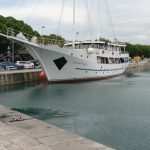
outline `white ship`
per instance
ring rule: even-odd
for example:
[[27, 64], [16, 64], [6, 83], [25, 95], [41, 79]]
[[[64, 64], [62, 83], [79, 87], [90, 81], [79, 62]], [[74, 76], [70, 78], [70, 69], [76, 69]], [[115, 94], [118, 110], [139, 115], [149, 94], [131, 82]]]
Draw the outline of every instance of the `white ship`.
[[[50, 82], [66, 82], [71, 81], [97, 80], [105, 78], [109, 78], [123, 74], [128, 66], [128, 61], [129, 55], [125, 51], [125, 44], [117, 42], [95, 41], [83, 41], [77, 42], [74, 40], [73, 42], [65, 44], [64, 47], [60, 47], [57, 45], [51, 45], [46, 42], [46, 46], [43, 41], [43, 44], [37, 42], [36, 38], [27, 39], [27, 37], [21, 33], [16, 34], [12, 29], [10, 33], [8, 29], [7, 35], [0, 33], [0, 35], [6, 37], [13, 42], [15, 42], [27, 48], [31, 54], [34, 58], [39, 59], [46, 74], [47, 78]], [[75, 18], [75, 13], [74, 16]]]

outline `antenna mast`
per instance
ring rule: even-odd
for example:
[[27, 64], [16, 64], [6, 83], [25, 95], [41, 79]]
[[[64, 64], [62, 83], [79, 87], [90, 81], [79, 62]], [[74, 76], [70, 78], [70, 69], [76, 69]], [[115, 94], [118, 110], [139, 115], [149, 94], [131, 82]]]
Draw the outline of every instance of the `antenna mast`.
[[76, 37], [75, 28], [75, 17], [76, 11], [75, 13], [76, 9], [75, 11], [76, 5], [76, 4], [75, 0], [73, 0], [73, 49], [75, 49], [75, 41]]
[[97, 27], [98, 25], [97, 32], [98, 32], [97, 35], [97, 39], [99, 42], [100, 34], [100, 0], [96, 0], [98, 1], [98, 23]]

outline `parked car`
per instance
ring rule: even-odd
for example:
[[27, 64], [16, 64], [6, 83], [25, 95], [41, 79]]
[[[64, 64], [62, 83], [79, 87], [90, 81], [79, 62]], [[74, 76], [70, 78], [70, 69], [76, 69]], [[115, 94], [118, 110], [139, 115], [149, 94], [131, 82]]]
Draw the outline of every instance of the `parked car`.
[[5, 70], [14, 70], [18, 69], [17, 65], [11, 62], [1, 62], [0, 65], [1, 71], [2, 69]]
[[28, 61], [34, 64], [34, 68], [39, 69], [41, 68], [41, 64], [40, 64], [39, 60], [30, 60]]
[[17, 61], [16, 64], [17, 66], [21, 66], [25, 68], [23, 69], [31, 69], [35, 68], [34, 64], [32, 62], [26, 61]]

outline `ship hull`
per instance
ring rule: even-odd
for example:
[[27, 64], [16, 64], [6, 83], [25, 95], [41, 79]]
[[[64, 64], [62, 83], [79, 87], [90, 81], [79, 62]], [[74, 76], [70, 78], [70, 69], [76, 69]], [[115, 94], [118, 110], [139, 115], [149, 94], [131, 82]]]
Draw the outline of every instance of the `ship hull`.
[[117, 76], [123, 74], [126, 69], [128, 66], [128, 62], [124, 63], [118, 63], [106, 64], [98, 63], [97, 60], [97, 56], [105, 57], [110, 58], [127, 58], [130, 56], [127, 54], [120, 54], [120, 52], [119, 51], [115, 51], [99, 50], [92, 54], [88, 54], [86, 50], [87, 49], [80, 49], [75, 50], [66, 48], [62, 48], [55, 46], [41, 46], [35, 43], [21, 39], [15, 38], [17, 37], [8, 36], [1, 34], [1, 35], [6, 37], [12, 41], [21, 45], [27, 48], [30, 53], [35, 59], [39, 59], [44, 70], [46, 74], [47, 78], [49, 82], [68, 82], [81, 81], [94, 80], [98, 80]]
[[65, 53], [61, 50], [64, 50], [56, 47], [42, 48], [39, 47], [39, 48], [32, 46], [31, 46], [27, 48], [39, 58], [46, 73], [48, 81], [51, 82], [71, 82], [97, 80], [108, 78], [116, 76], [123, 74], [126, 69], [128, 65], [128, 63], [118, 64], [100, 64], [87, 59], [88, 58], [83, 58], [84, 56], [81, 58], [74, 56], [71, 55], [71, 51], [68, 50], [67, 53]]

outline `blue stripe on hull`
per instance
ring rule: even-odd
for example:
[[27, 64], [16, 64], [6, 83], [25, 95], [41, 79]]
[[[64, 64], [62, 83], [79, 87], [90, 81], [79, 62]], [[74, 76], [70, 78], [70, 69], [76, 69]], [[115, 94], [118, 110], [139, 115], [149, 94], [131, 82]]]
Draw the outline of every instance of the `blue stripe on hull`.
[[80, 68], [74, 68], [78, 70], [93, 71], [112, 71], [125, 69], [126, 67], [123, 68], [119, 68], [113, 69], [98, 69], [100, 70], [96, 69], [92, 69]]

